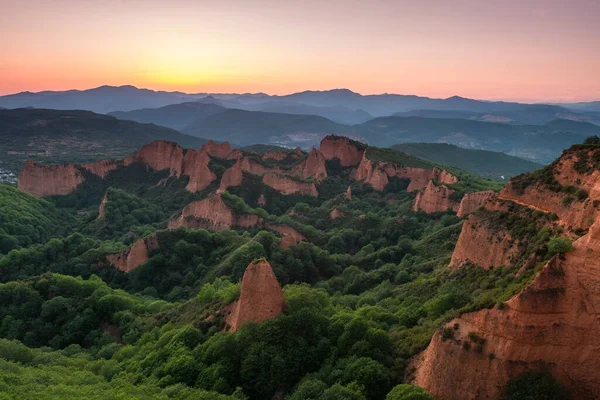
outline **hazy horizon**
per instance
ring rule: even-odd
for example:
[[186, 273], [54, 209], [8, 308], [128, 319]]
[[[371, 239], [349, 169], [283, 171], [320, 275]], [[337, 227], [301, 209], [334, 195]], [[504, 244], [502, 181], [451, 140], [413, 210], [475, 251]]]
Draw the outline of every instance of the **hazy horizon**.
[[569, 102], [598, 100], [600, 85], [597, 73], [600, 68], [600, 26], [597, 22], [600, 3], [589, 0], [562, 1], [558, 0], [508, 0], [501, 3], [467, 0], [451, 3], [440, 0], [363, 2], [355, 0], [322, 2], [309, 0], [301, 2], [261, 0], [252, 1], [228, 0], [217, 2], [178, 0], [170, 2], [127, 0], [89, 1], [58, 0], [50, 2], [37, 0], [0, 0], [0, 34], [4, 37], [0, 89], [2, 95], [28, 91], [83, 89], [107, 85], [131, 85], [165, 91], [286, 94], [307, 90], [346, 88], [363, 94], [392, 93], [444, 98], [455, 95], [470, 98], [527, 102]]
[[[348, 90], [352, 92], [363, 96], [378, 95], [414, 96], [439, 100], [448, 99], [454, 97], [460, 97], [472, 100], [483, 101], [515, 102], [537, 104], [566, 103], [571, 103], [571, 101], [552, 100], [542, 101], [523, 99], [506, 99], [474, 98], [455, 94], [445, 97], [428, 96], [412, 93], [393, 93], [389, 92], [363, 93], [347, 88], [309, 89], [286, 93], [266, 93], [265, 91], [249, 92], [214, 92], [192, 91], [170, 90], [165, 90], [148, 87], [138, 87], [134, 85], [126, 84], [120, 85], [103, 85], [91, 87], [40, 90], [38, 91], [26, 90], [10, 93], [0, 93], [0, 96], [7, 96], [25, 93], [59, 92], [76, 91], [82, 92], [97, 89], [104, 87], [120, 88], [125, 87], [133, 87], [139, 90], [147, 90], [156, 92], [177, 93], [177, 92], [188, 95], [202, 94], [211, 95], [257, 95], [262, 94], [270, 96], [285, 96], [305, 92], [329, 92], [339, 90]], [[591, 102], [600, 101], [600, 95], [587, 100], [577, 101], [572, 101], [573, 103], [580, 102]]]

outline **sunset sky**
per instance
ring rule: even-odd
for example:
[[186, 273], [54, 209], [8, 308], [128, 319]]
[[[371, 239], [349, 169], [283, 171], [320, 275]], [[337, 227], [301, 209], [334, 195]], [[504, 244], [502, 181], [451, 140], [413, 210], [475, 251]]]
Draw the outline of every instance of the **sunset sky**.
[[600, 0], [422, 0], [418, 1], [288, 0], [0, 0], [0, 95], [24, 91], [83, 89], [104, 85], [131, 85], [159, 90], [178, 90], [188, 92], [260, 92], [282, 94], [305, 90], [347, 88], [365, 94], [384, 92], [439, 97], [458, 95], [474, 98], [534, 101], [575, 101], [600, 100]]

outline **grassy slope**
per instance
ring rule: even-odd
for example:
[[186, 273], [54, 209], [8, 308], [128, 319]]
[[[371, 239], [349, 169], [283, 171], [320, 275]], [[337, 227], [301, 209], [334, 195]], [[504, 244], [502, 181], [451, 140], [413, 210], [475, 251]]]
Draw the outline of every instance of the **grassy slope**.
[[465, 149], [453, 145], [442, 143], [407, 143], [393, 146], [392, 148], [397, 151], [407, 153], [424, 160], [456, 167], [492, 180], [502, 180], [502, 175], [507, 179], [513, 176], [518, 175], [524, 172], [529, 172], [543, 167], [543, 165], [502, 153], [483, 150]]

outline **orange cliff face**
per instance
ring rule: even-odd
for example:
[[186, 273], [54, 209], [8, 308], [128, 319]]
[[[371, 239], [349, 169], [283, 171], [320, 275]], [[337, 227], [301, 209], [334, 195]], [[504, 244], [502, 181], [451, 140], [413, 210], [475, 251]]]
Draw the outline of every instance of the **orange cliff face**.
[[289, 176], [280, 174], [275, 172], [269, 172], [264, 175], [262, 180], [264, 184], [274, 189], [284, 195], [290, 195], [295, 194], [316, 197], [318, 196], [318, 191], [315, 184], [316, 183], [299, 181]]
[[302, 234], [295, 229], [290, 226], [286, 225], [282, 225], [266, 223], [265, 228], [276, 232], [280, 234], [283, 238], [280, 244], [280, 248], [286, 248], [297, 244], [302, 241], [304, 241], [307, 239]]
[[[479, 399], [499, 399], [508, 380], [526, 370], [539, 368], [544, 364], [571, 392], [574, 399], [597, 399], [600, 392], [600, 342], [600, 315], [597, 308], [600, 303], [600, 221], [596, 221], [587, 234], [575, 242], [575, 250], [567, 254], [563, 260], [556, 256], [540, 271], [529, 286], [506, 302], [503, 309], [493, 308], [465, 314], [446, 325], [453, 333], [453, 338], [443, 341], [441, 331], [436, 332], [428, 348], [414, 359], [415, 372], [411, 382], [422, 387], [438, 399], [474, 400]], [[466, 352], [461, 344], [470, 341], [469, 332], [484, 340], [482, 345], [473, 344], [472, 349]]]
[[229, 327], [229, 331], [235, 332], [247, 322], [259, 323], [279, 316], [283, 311], [285, 306], [283, 293], [270, 264], [266, 260], [263, 259], [250, 263], [245, 272], [242, 281], [241, 293], [239, 299], [232, 304], [232, 311], [226, 318], [226, 322]]
[[300, 148], [297, 148], [293, 150], [282, 150], [269, 152], [265, 152], [262, 156], [262, 160], [270, 160], [281, 161], [289, 157], [296, 159], [301, 158], [304, 154]]
[[[499, 198], [508, 200], [550, 213], [556, 213], [559, 218], [558, 223], [567, 229], [580, 229], [587, 230], [600, 215], [600, 171], [593, 160], [600, 155], [600, 149], [594, 148], [575, 148], [566, 150], [560, 158], [540, 171], [513, 178], [503, 189], [499, 194]], [[573, 191], [581, 189], [588, 195], [579, 198], [573, 192], [569, 193], [564, 190], [573, 187]], [[551, 188], [546, 182], [554, 181], [554, 188]], [[544, 178], [536, 178], [541, 172]]]
[[106, 193], [105, 194], [103, 198], [99, 207], [97, 219], [101, 219], [104, 218], [105, 214], [106, 203], [108, 202], [108, 197]]
[[496, 196], [496, 192], [492, 190], [485, 190], [487, 191], [482, 191], [470, 193], [465, 194], [461, 200], [460, 204], [458, 208], [457, 215], [460, 219], [476, 211], [481, 207], [484, 206]]
[[303, 179], [313, 178], [315, 181], [320, 182], [327, 178], [326, 160], [322, 153], [313, 147], [310, 153], [306, 157], [306, 158], [297, 164], [292, 170], [291, 174]]
[[204, 229], [219, 230], [230, 229], [234, 227], [249, 227], [259, 225], [263, 219], [253, 214], [239, 214], [224, 203], [220, 194], [215, 193], [204, 199], [193, 202], [184, 207], [181, 215], [177, 218], [169, 221], [168, 228], [173, 229], [183, 226], [196, 229], [200, 228]]
[[365, 152], [357, 168], [352, 175], [355, 180], [370, 184], [376, 191], [383, 191], [389, 182], [388, 176], [385, 170], [377, 163], [367, 158]]
[[126, 167], [138, 162], [155, 171], [168, 170], [171, 176], [179, 177], [187, 174], [190, 178], [186, 190], [194, 192], [205, 188], [216, 179], [216, 175], [208, 168], [210, 158], [206, 150], [191, 150], [185, 151], [175, 143], [159, 140], [143, 146], [140, 150], [120, 161], [110, 160], [103, 160], [78, 166], [73, 164], [55, 165], [37, 164], [33, 161], [27, 162], [19, 174], [18, 188], [39, 197], [58, 195], [66, 195], [74, 191], [78, 185], [85, 181], [85, 171], [105, 179], [110, 172], [120, 167]]
[[236, 159], [242, 153], [238, 150], [233, 152], [229, 142], [217, 143], [211, 139], [206, 143], [202, 145], [200, 151], [208, 154], [214, 157], [224, 159]]
[[105, 255], [108, 262], [118, 269], [125, 272], [130, 272], [146, 262], [150, 251], [159, 247], [158, 240], [155, 234], [154, 234], [146, 238], [137, 240], [131, 247], [121, 252]]
[[193, 192], [201, 191], [211, 184], [217, 177], [209, 168], [210, 156], [204, 151], [188, 150], [185, 154], [183, 161], [183, 166], [182, 170], [184, 174], [189, 176], [189, 180], [186, 186], [186, 190]]
[[37, 197], [43, 197], [55, 195], [65, 195], [70, 193], [76, 189], [85, 179], [80, 169], [75, 164], [51, 165], [38, 164], [31, 160], [25, 164], [20, 172], [18, 178], [18, 189], [31, 194]]
[[512, 265], [519, 261], [525, 250], [517, 240], [513, 240], [509, 233], [503, 230], [490, 227], [486, 220], [472, 213], [464, 223], [453, 253], [450, 264], [451, 267], [461, 267], [469, 263], [474, 264], [486, 269], [501, 266]]
[[455, 191], [444, 185], [437, 185], [430, 181], [426, 187], [417, 194], [413, 207], [413, 212], [422, 211], [426, 213], [433, 213], [444, 212], [450, 209], [454, 211], [458, 209], [459, 204], [457, 201], [453, 200], [451, 196]]
[[184, 154], [183, 148], [175, 143], [161, 140], [157, 140], [145, 145], [138, 151], [131, 156], [126, 158], [124, 162], [126, 166], [136, 162], [143, 164], [154, 170], [159, 171], [168, 169], [171, 175], [178, 176], [182, 175]]
[[330, 135], [323, 138], [320, 144], [320, 151], [327, 160], [335, 159], [339, 159], [340, 165], [344, 167], [357, 166], [361, 161], [366, 147], [362, 144], [345, 137], [335, 136]]
[[370, 160], [365, 152], [358, 167], [353, 173], [353, 178], [358, 181], [362, 180], [371, 185], [376, 191], [383, 191], [389, 182], [390, 177], [406, 178], [410, 180], [407, 191], [412, 191], [419, 190], [426, 187], [430, 181], [434, 180], [440, 183], [447, 184], [453, 184], [458, 182], [458, 178], [446, 170], [441, 170], [437, 168], [429, 169], [425, 168], [409, 167], [392, 163], [378, 162]]

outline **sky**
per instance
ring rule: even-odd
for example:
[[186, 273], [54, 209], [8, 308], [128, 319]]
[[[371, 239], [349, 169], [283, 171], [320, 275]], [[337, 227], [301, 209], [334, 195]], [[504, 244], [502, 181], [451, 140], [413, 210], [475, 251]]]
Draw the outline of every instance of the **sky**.
[[529, 101], [579, 101], [600, 100], [600, 1], [596, 0], [314, 0], [0, 0], [0, 94], [28, 91], [84, 89], [105, 85], [130, 85], [158, 90], [193, 92], [263, 92], [271, 94], [285, 94], [299, 91], [347, 88], [364, 94], [397, 93], [443, 98], [455, 95], [479, 99]]

